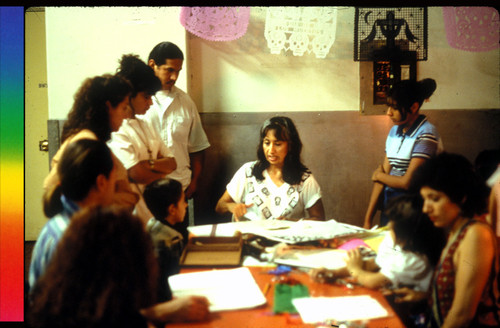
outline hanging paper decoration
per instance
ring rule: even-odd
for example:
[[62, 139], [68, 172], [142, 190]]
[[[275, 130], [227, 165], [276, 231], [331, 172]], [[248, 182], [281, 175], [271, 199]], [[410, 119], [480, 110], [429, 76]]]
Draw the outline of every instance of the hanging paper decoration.
[[380, 53], [394, 53], [398, 51], [404, 52], [411, 51], [416, 53], [416, 59], [420, 61], [427, 60], [427, 7], [398, 8], [364, 7], [356, 7], [354, 30], [354, 61], [374, 61]]
[[182, 7], [180, 14], [180, 21], [187, 31], [204, 39], [211, 41], [230, 41], [238, 39], [246, 33], [249, 21], [250, 11], [250, 7]]
[[267, 13], [265, 28], [265, 38], [272, 54], [280, 54], [282, 50], [286, 51], [291, 50], [294, 56], [302, 56], [306, 51], [309, 53], [314, 52], [317, 58], [325, 58], [333, 44], [335, 40], [336, 32], [337, 9], [333, 7], [269, 7]]
[[443, 7], [444, 22], [445, 26], [447, 39], [450, 46], [457, 49], [476, 52], [493, 50], [498, 48], [500, 39], [499, 34], [499, 13], [495, 8], [489, 7]]

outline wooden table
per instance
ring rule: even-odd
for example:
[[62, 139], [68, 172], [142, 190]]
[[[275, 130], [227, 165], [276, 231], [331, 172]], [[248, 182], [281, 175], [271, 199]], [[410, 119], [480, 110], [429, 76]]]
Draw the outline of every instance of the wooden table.
[[[227, 311], [212, 313], [209, 322], [193, 323], [170, 323], [166, 327], [174, 327], [183, 328], [187, 327], [204, 328], [268, 328], [288, 327], [290, 328], [307, 327], [315, 327], [314, 325], [304, 324], [299, 315], [277, 314], [272, 313], [273, 295], [274, 288], [270, 288], [266, 294], [267, 302], [265, 305], [256, 308], [243, 310]], [[288, 275], [308, 286], [311, 297], [329, 296], [346, 296], [369, 295], [376, 299], [388, 311], [389, 316], [385, 318], [375, 319], [370, 320], [365, 326], [369, 328], [393, 328], [404, 327], [402, 322], [390, 306], [383, 295], [378, 291], [358, 286], [351, 289], [341, 285], [320, 284], [313, 281], [306, 273], [294, 270]], [[258, 286], [264, 291], [266, 284], [270, 283], [274, 275], [266, 273], [271, 269], [268, 267], [249, 267], [250, 270]], [[181, 273], [200, 271], [202, 269], [182, 269]]]

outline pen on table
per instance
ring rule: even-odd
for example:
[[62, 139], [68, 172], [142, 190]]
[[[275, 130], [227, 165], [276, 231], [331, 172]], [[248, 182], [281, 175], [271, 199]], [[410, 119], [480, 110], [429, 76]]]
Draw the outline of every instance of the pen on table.
[[267, 283], [264, 288], [263, 293], [264, 295], [268, 295], [267, 294], [270, 288], [271, 284], [269, 283]]

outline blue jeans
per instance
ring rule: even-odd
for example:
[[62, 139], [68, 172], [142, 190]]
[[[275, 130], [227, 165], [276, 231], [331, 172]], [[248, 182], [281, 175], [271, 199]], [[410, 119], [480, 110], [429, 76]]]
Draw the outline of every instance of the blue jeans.
[[389, 220], [385, 213], [385, 209], [387, 208], [387, 204], [389, 200], [395, 197], [406, 193], [406, 191], [401, 189], [396, 189], [386, 186], [384, 188], [384, 193], [383, 206], [381, 215], [380, 220], [380, 227], [385, 226], [386, 226]]

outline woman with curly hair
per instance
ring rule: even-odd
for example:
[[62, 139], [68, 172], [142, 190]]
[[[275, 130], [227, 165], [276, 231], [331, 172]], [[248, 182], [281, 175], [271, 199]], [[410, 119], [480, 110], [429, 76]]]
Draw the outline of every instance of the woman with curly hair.
[[[127, 79], [131, 84], [133, 88], [129, 106], [131, 117], [124, 120], [122, 125], [118, 131], [112, 133], [111, 138], [108, 144], [127, 170], [130, 181], [130, 188], [142, 196], [145, 185], [164, 177], [175, 170], [177, 165], [172, 153], [166, 146], [157, 130], [146, 120], [142, 116], [149, 108], [152, 103], [151, 97], [161, 88], [161, 82], [155, 75], [153, 69], [147, 65], [135, 55], [122, 55], [117, 75]], [[141, 196], [138, 202], [135, 207], [137, 215], [146, 223], [152, 216]]]
[[[63, 127], [61, 138], [61, 146], [52, 159], [50, 172], [44, 181], [44, 188], [47, 193], [58, 184], [57, 166], [64, 151], [69, 144], [80, 139], [86, 139], [99, 140], [105, 142], [110, 139], [111, 132], [118, 130], [127, 114], [127, 108], [132, 90], [129, 82], [118, 76], [106, 74], [101, 76], [96, 76], [85, 80], [75, 95], [75, 100], [73, 106]], [[138, 200], [138, 195], [130, 189], [126, 170], [118, 159], [114, 158], [117, 174], [116, 190], [114, 203], [132, 209]]]
[[228, 185], [225, 192], [219, 200], [215, 208], [218, 213], [232, 213], [234, 221], [247, 220], [286, 219], [297, 220], [303, 218], [324, 220], [325, 215], [321, 197], [321, 191], [319, 185], [310, 171], [301, 161], [302, 144], [297, 130], [291, 118], [277, 116], [265, 121], [260, 131], [260, 140], [257, 150], [257, 161], [249, 162], [243, 165], [236, 173]]
[[32, 301], [27, 317], [30, 327], [49, 328], [148, 327], [148, 321], [156, 324], [173, 319], [179, 321], [202, 320], [208, 316], [208, 303], [205, 298], [185, 297], [166, 303], [155, 304], [155, 291], [157, 279], [157, 264], [154, 257], [151, 239], [144, 229], [141, 220], [121, 207], [114, 206], [110, 207], [96, 206], [86, 208], [75, 214], [60, 243], [48, 268], [37, 284], [31, 296]]

